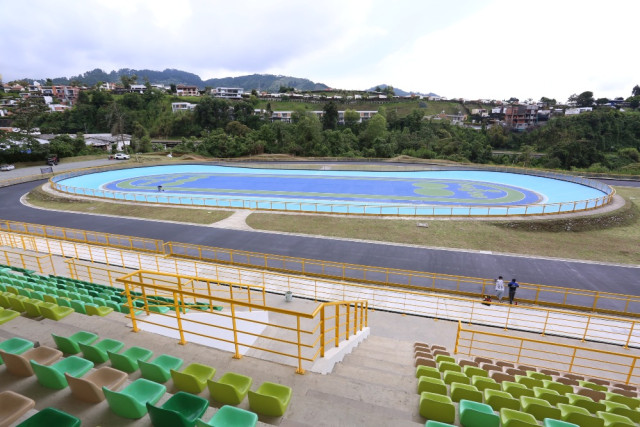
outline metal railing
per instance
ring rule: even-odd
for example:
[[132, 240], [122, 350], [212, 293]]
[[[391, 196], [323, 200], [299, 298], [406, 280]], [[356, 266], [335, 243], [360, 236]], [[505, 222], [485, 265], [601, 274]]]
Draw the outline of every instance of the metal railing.
[[[297, 365], [296, 372], [302, 374], [306, 371], [302, 365], [314, 362], [319, 357], [323, 357], [330, 348], [339, 347], [340, 343], [363, 331], [368, 325], [368, 310], [367, 301], [359, 300], [318, 304], [312, 312], [304, 312], [283, 309], [270, 305], [221, 297], [211, 293], [211, 280], [205, 278], [167, 274], [150, 271], [139, 270], [117, 279], [124, 287], [134, 331], [140, 330], [139, 324], [145, 324], [175, 333], [181, 344], [186, 344], [188, 340], [204, 339], [230, 345], [235, 358], [239, 358], [248, 350], [254, 350], [290, 360], [294, 359]], [[135, 301], [140, 301], [149, 315], [149, 298], [152, 294], [170, 296], [173, 310], [165, 313], [153, 313], [158, 320], [137, 316], [134, 312], [141, 307]], [[245, 314], [249, 311], [267, 313], [269, 317], [250, 317]], [[228, 311], [211, 309], [215, 306], [228, 307]], [[192, 315], [207, 313], [206, 317]], [[151, 305], [157, 304], [152, 298]], [[185, 308], [193, 312], [185, 313]]]
[[18, 267], [29, 270], [35, 271], [42, 274], [47, 275], [51, 274], [55, 275], [56, 272], [52, 256], [51, 254], [36, 255], [31, 253], [27, 253], [2, 249], [0, 249], [0, 263], [12, 267]]
[[[340, 263], [291, 257], [180, 243], [121, 236], [122, 240], [113, 245], [113, 241], [93, 242], [99, 239], [73, 239], [69, 244], [64, 244], [64, 236], [83, 236], [81, 229], [56, 233], [59, 237], [48, 235], [40, 230], [38, 225], [0, 221], [0, 231], [6, 229], [15, 233], [24, 233], [23, 229], [40, 232], [30, 234], [48, 238], [41, 240], [32, 240], [18, 234], [13, 234], [14, 241], [9, 246], [70, 257], [136, 268], [197, 275], [195, 265], [183, 261], [194, 260], [238, 266], [297, 275], [365, 284], [390, 286], [411, 291], [425, 291], [467, 296], [478, 298], [486, 294], [493, 294], [494, 279], [478, 278]], [[518, 299], [520, 303], [559, 308], [581, 310], [618, 315], [640, 317], [640, 296], [527, 283], [522, 282], [518, 291]], [[145, 257], [143, 252], [122, 251], [113, 249], [135, 249], [145, 245], [158, 250], [148, 250], [152, 257]]]
[[[370, 309], [422, 316], [438, 319], [461, 320], [470, 324], [479, 324], [507, 329], [514, 329], [547, 335], [557, 335], [582, 340], [606, 342], [627, 347], [640, 347], [640, 323], [632, 319], [532, 306], [527, 307], [496, 303], [487, 304], [481, 300], [461, 297], [447, 296], [426, 291], [412, 291], [404, 289], [392, 289], [388, 287], [326, 281], [290, 275], [207, 264], [202, 262], [184, 261], [184, 265], [174, 263], [173, 259], [160, 259], [156, 262], [162, 266], [163, 271], [170, 271], [175, 264], [183, 271], [196, 271], [198, 276], [210, 277], [211, 281], [227, 285], [262, 289], [267, 293], [283, 294], [289, 291], [298, 297], [316, 301], [367, 300]], [[124, 271], [120, 268], [87, 261], [68, 260], [70, 275], [77, 275], [79, 271], [84, 271], [82, 277], [96, 279], [105, 284], [117, 286], [115, 279]], [[157, 263], [148, 261], [149, 266]], [[130, 259], [125, 256], [116, 258]]]
[[464, 328], [459, 321], [454, 353], [462, 355], [490, 357], [494, 359], [531, 366], [556, 370], [582, 375], [588, 377], [599, 378], [627, 384], [637, 384], [640, 380], [640, 356], [631, 354], [614, 352], [566, 344], [556, 343], [545, 340], [532, 339], [469, 329]]
[[[604, 183], [579, 176], [567, 175], [555, 172], [530, 169], [484, 167], [479, 169], [486, 171], [505, 172], [537, 176], [577, 183], [602, 191], [606, 195], [599, 197], [585, 200], [544, 204], [489, 206], [476, 205], [472, 206], [460, 206], [403, 204], [399, 205], [381, 204], [328, 203], [308, 201], [293, 201], [233, 198], [205, 197], [174, 195], [167, 195], [163, 193], [138, 193], [76, 187], [61, 184], [57, 181], [105, 170], [100, 168], [88, 168], [62, 173], [50, 178], [50, 184], [53, 189], [66, 193], [83, 196], [149, 204], [180, 205], [273, 211], [300, 212], [324, 214], [390, 216], [452, 216], [473, 217], [477, 216], [546, 215], [577, 212], [595, 209], [611, 202], [616, 191]], [[470, 169], [464, 167], [450, 168], [459, 170]]]

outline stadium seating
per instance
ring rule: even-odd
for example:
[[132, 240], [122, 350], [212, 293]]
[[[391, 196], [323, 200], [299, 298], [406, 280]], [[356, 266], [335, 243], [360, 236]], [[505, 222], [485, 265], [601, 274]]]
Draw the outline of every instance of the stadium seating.
[[500, 423], [500, 419], [489, 405], [474, 401], [464, 400], [464, 399], [459, 402], [459, 415], [460, 423], [465, 427], [499, 427]]
[[107, 351], [108, 356], [113, 368], [129, 373], [136, 372], [139, 368], [138, 363], [139, 359], [145, 361], [152, 357], [153, 353], [151, 350], [140, 347], [134, 346], [127, 349], [122, 353], [118, 353], [110, 351]]
[[0, 427], [6, 427], [11, 425], [15, 421], [25, 414], [26, 412], [35, 407], [35, 401], [27, 397], [9, 390], [0, 392]]
[[212, 380], [208, 380], [207, 385], [212, 399], [227, 405], [236, 405], [240, 404], [248, 393], [253, 381], [251, 377], [231, 372], [227, 372], [216, 381]]
[[[254, 391], [249, 390], [248, 394], [249, 404], [251, 411], [268, 416], [277, 417], [284, 415], [290, 402], [292, 395], [292, 390], [290, 387], [280, 384], [269, 382], [264, 382]], [[422, 393], [424, 395], [431, 393]], [[431, 395], [438, 396], [436, 394]]]
[[152, 361], [148, 362], [143, 360], [138, 360], [139, 369], [143, 378], [160, 383], [165, 383], [171, 378], [170, 369], [178, 370], [183, 364], [183, 360], [173, 356], [162, 354]]
[[188, 393], [180, 391], [172, 396], [164, 403], [159, 407], [148, 401], [146, 405], [153, 427], [189, 427], [194, 426], [196, 420], [203, 415], [209, 404], [207, 400], [198, 396]]
[[7, 353], [0, 349], [0, 354], [6, 365], [7, 371], [13, 375], [18, 376], [26, 377], [34, 375], [33, 369], [30, 363], [30, 360], [34, 360], [43, 365], [49, 365], [59, 360], [62, 356], [62, 352], [53, 348], [45, 346], [40, 346], [19, 354]]
[[134, 381], [121, 391], [112, 391], [105, 387], [101, 387], [110, 408], [116, 414], [124, 418], [134, 419], [138, 419], [144, 416], [148, 412], [146, 404], [149, 403], [155, 404], [162, 396], [166, 391], [166, 386], [141, 378]]
[[79, 377], [85, 374], [94, 366], [92, 362], [76, 356], [70, 356], [50, 365], [43, 365], [33, 360], [29, 360], [39, 383], [45, 387], [53, 389], [61, 389], [66, 388], [68, 384], [64, 374], [66, 373], [73, 376]]
[[[17, 354], [21, 354], [34, 347], [34, 343], [28, 340], [17, 337], [13, 337], [1, 342], [0, 343], [0, 350], [1, 350], [7, 353]], [[0, 364], [3, 364], [3, 359], [0, 357]]]
[[81, 425], [81, 420], [74, 416], [58, 409], [49, 407], [38, 412], [34, 415], [17, 425], [17, 427], [40, 427], [44, 426], [69, 427], [77, 427]]
[[80, 378], [72, 376], [67, 373], [64, 374], [74, 397], [82, 401], [89, 403], [98, 403], [106, 399], [102, 387], [112, 390], [116, 390], [125, 382], [128, 377], [127, 373], [108, 367], [102, 367]]
[[[427, 419], [452, 424], [455, 420], [456, 408], [449, 396], [432, 393], [424, 392], [420, 394], [419, 412], [421, 416]], [[251, 391], [249, 395], [251, 399]]]
[[85, 331], [79, 331], [68, 337], [65, 337], [54, 334], [51, 334], [58, 348], [66, 354], [76, 354], [80, 353], [79, 343], [90, 344], [94, 342], [98, 339], [98, 335]]
[[257, 414], [243, 409], [234, 407], [235, 406], [224, 405], [218, 410], [208, 422], [206, 422], [201, 419], [197, 419], [195, 426], [200, 427], [228, 426], [245, 427], [253, 427], [257, 424], [258, 418]]
[[186, 367], [183, 371], [177, 371], [171, 368], [170, 373], [175, 387], [179, 390], [195, 394], [201, 393], [207, 385], [207, 381], [212, 379], [217, 369], [200, 363], [192, 363]]

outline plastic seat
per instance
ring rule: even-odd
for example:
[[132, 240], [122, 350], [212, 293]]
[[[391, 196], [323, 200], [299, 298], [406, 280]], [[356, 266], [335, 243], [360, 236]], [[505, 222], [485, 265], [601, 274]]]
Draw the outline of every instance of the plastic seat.
[[557, 391], [544, 388], [545, 387], [534, 387], [533, 389], [535, 397], [548, 401], [551, 405], [555, 406], [559, 403], [564, 403], [568, 405], [569, 401], [568, 397], [559, 394]]
[[423, 392], [428, 392], [438, 394], [447, 395], [448, 393], [447, 387], [444, 381], [440, 379], [423, 376], [419, 378], [418, 382], [418, 386], [417, 390], [420, 395]]
[[151, 350], [135, 346], [127, 349], [122, 353], [116, 353], [109, 351], [107, 353], [113, 367], [122, 371], [130, 373], [134, 372], [139, 369], [138, 360], [146, 361], [152, 357], [153, 353]]
[[476, 388], [475, 386], [467, 384], [457, 383], [451, 383], [451, 389], [450, 396], [453, 402], [460, 402], [463, 400], [478, 402], [483, 402], [483, 393]]
[[193, 363], [180, 372], [171, 368], [170, 373], [175, 387], [180, 390], [195, 394], [201, 393], [207, 385], [207, 381], [212, 379], [217, 369], [203, 364]]
[[473, 357], [475, 358], [473, 359], [478, 363], [486, 363], [493, 364], [494, 362], [494, 360], [489, 358], [480, 356]]
[[81, 420], [74, 416], [65, 412], [52, 407], [48, 407], [38, 412], [21, 423], [16, 426], [19, 427], [40, 427], [49, 425], [59, 427], [76, 427], [81, 425]]
[[577, 424], [582, 427], [604, 427], [604, 420], [596, 415], [592, 415], [584, 408], [567, 404], [559, 403], [558, 408], [561, 412], [561, 420]]
[[73, 308], [69, 307], [60, 306], [56, 304], [48, 303], [44, 302], [40, 307], [40, 310], [43, 316], [48, 319], [58, 321], [74, 312]]
[[30, 363], [30, 360], [34, 360], [43, 365], [49, 365], [59, 360], [62, 356], [62, 352], [53, 348], [45, 346], [42, 346], [30, 349], [23, 353], [19, 354], [7, 353], [0, 349], [0, 354], [5, 362], [8, 372], [16, 376], [26, 377], [34, 375], [34, 372]]
[[526, 396], [520, 398], [522, 410], [523, 411], [532, 415], [538, 420], [542, 421], [546, 418], [559, 419], [562, 417], [559, 409], [553, 406], [547, 401], [539, 398]]
[[600, 411], [596, 414], [604, 421], [604, 427], [619, 427], [632, 426], [636, 426], [637, 424], [633, 422], [630, 418], [622, 415], [605, 412]]
[[7, 308], [11, 308], [10, 302], [8, 298], [9, 298], [6, 291], [1, 293], [0, 294], [0, 307]]
[[471, 378], [471, 383], [475, 386], [481, 391], [484, 392], [485, 389], [490, 389], [499, 390], [501, 389], [501, 385], [491, 378], [480, 376], [475, 376]]
[[51, 294], [44, 294], [44, 301], [47, 302], [53, 303], [57, 303], [57, 297]]
[[80, 352], [79, 342], [90, 344], [94, 342], [98, 339], [98, 335], [90, 332], [84, 331], [79, 331], [68, 337], [61, 336], [51, 333], [52, 337], [58, 348], [66, 354], [76, 354]]
[[575, 393], [581, 395], [590, 397], [592, 399], [597, 402], [598, 401], [605, 400], [606, 396], [605, 392], [595, 390], [588, 388], [583, 387], [579, 387], [575, 389]]
[[124, 343], [120, 341], [111, 339], [105, 339], [95, 344], [89, 344], [79, 343], [79, 346], [82, 352], [82, 356], [96, 364], [105, 363], [109, 358], [107, 351], [118, 352], [124, 347]]
[[504, 391], [500, 390], [488, 389], [484, 389], [484, 402], [492, 407], [495, 411], [499, 412], [503, 408], [507, 408], [516, 410], [520, 410], [520, 400], [514, 398], [508, 393]]
[[456, 361], [454, 357], [446, 355], [440, 354], [436, 355], [435, 354], [435, 358], [436, 362], [440, 363], [445, 362], [456, 363]]
[[93, 316], [94, 315], [98, 316], [103, 317], [109, 314], [114, 311], [113, 308], [106, 306], [105, 302], [105, 306], [101, 306], [93, 304], [87, 304], [86, 303], [85, 308], [87, 315]]
[[531, 378], [542, 380], [546, 380], [550, 381], [553, 380], [552, 376], [541, 372], [531, 371], [527, 371], [527, 376]]
[[159, 407], [149, 402], [145, 403], [153, 426], [156, 427], [190, 427], [194, 426], [196, 420], [203, 415], [209, 405], [208, 400], [192, 394], [180, 391], [171, 397]]
[[453, 371], [462, 373], [462, 367], [455, 363], [444, 361], [446, 362], [442, 362], [438, 363], [438, 370], [441, 372], [449, 371]]
[[456, 427], [452, 424], [439, 422], [434, 420], [428, 420], [425, 425], [425, 427]]
[[469, 377], [472, 378], [475, 376], [484, 377], [489, 377], [489, 373], [485, 370], [481, 368], [472, 366], [464, 366], [463, 369], [464, 374]]
[[183, 360], [173, 356], [162, 354], [152, 361], [150, 362], [139, 360], [138, 361], [139, 368], [141, 372], [141, 376], [146, 379], [160, 383], [165, 383], [171, 378], [170, 369], [178, 370], [183, 364]]
[[462, 373], [461, 372], [451, 371], [445, 371], [443, 377], [445, 384], [449, 385], [455, 382], [457, 382], [467, 384], [471, 384], [471, 379]]
[[115, 413], [123, 418], [136, 419], [143, 417], [148, 412], [146, 404], [147, 402], [154, 404], [163, 396], [166, 391], [166, 386], [141, 378], [134, 381], [121, 391], [112, 391], [105, 387], [101, 387], [110, 408]]
[[243, 401], [249, 390], [253, 382], [252, 378], [247, 376], [231, 372], [227, 372], [216, 381], [212, 380], [207, 380], [207, 386], [210, 392], [211, 398], [219, 402], [230, 405], [238, 405]]
[[[632, 421], [636, 423], [640, 423], [640, 412], [637, 410], [629, 408], [628, 406], [622, 403], [609, 401], [605, 400], [600, 402], [605, 408], [600, 411], [624, 416], [629, 418]], [[595, 413], [597, 412], [589, 411]]]
[[35, 407], [35, 401], [27, 397], [12, 391], [7, 390], [7, 391], [0, 392], [0, 426], [5, 427], [10, 425], [25, 414], [26, 412]]
[[579, 427], [578, 425], [564, 421], [559, 420], [555, 419], [547, 418], [543, 420], [543, 426], [546, 427]]
[[421, 365], [416, 367], [416, 378], [418, 378], [422, 376], [425, 376], [433, 378], [441, 379], [441, 374], [439, 370], [434, 367]]
[[[21, 354], [34, 347], [34, 342], [21, 338], [17, 337], [13, 337], [1, 342], [0, 343], [0, 350], [1, 350], [7, 353], [17, 354]], [[3, 362], [2, 358], [0, 358], [0, 364], [4, 363]]]
[[255, 427], [258, 420], [258, 415], [253, 412], [227, 405], [224, 405], [218, 410], [208, 422], [205, 422], [201, 419], [196, 420], [195, 427], [227, 426], [240, 427]]
[[572, 405], [582, 407], [586, 409], [591, 413], [595, 414], [599, 411], [606, 411], [606, 401], [597, 402], [589, 397], [571, 393], [567, 393], [566, 395], [569, 400], [569, 404]]
[[490, 377], [496, 381], [497, 383], [501, 383], [504, 381], [508, 381], [515, 382], [515, 377], [511, 375], [501, 372], [497, 371], [493, 371], [491, 372], [490, 373]]
[[632, 409], [637, 409], [640, 404], [640, 399], [636, 397], [630, 397], [622, 395], [617, 393], [605, 392], [606, 400], [614, 402], [621, 403], [626, 405]]
[[77, 312], [83, 314], [87, 314], [85, 307], [85, 303], [83, 301], [74, 299], [70, 301], [70, 303], [71, 307]]
[[479, 367], [480, 367], [478, 362], [473, 361], [464, 359], [460, 359], [457, 363], [463, 368], [463, 372], [466, 366], [470, 366], [478, 368]]
[[524, 412], [513, 410], [508, 408], [504, 408], [500, 410], [500, 418], [502, 427], [524, 427], [532, 425], [533, 426], [538, 426], [538, 422], [533, 415]]
[[121, 308], [119, 304], [117, 302], [110, 300], [108, 301], [107, 302], [107, 307], [109, 307], [113, 309], [114, 311], [121, 312]]
[[112, 390], [116, 390], [126, 381], [128, 377], [127, 373], [108, 367], [102, 367], [81, 378], [74, 377], [65, 372], [65, 375], [73, 396], [78, 399], [88, 403], [98, 403], [106, 399], [102, 387]]
[[415, 366], [425, 366], [430, 367], [437, 368], [437, 364], [434, 359], [423, 357], [416, 357], [415, 362]]
[[459, 417], [461, 425], [465, 427], [499, 427], [500, 423], [500, 419], [498, 415], [494, 413], [493, 409], [489, 405], [479, 402], [467, 400], [460, 400], [459, 409]]
[[1, 325], [10, 321], [20, 316], [20, 312], [12, 310], [13, 309], [3, 309], [1, 310], [0, 311], [0, 325]]
[[21, 313], [25, 311], [24, 305], [24, 301], [29, 299], [29, 297], [28, 296], [20, 295], [14, 295], [8, 297], [11, 309], [12, 309], [20, 313]]
[[27, 316], [32, 317], [40, 317], [41, 313], [39, 307], [43, 302], [43, 301], [31, 298], [23, 302], [25, 310]]
[[535, 379], [528, 376], [516, 375], [515, 374], [516, 381], [517, 383], [522, 384], [531, 389], [535, 387], [543, 387], [544, 384], [543, 384], [542, 380]]
[[92, 362], [76, 356], [70, 356], [51, 365], [43, 365], [30, 359], [30, 363], [39, 382], [42, 386], [53, 389], [62, 389], [68, 386], [64, 373], [77, 377], [81, 376], [88, 372], [94, 365]]
[[589, 388], [593, 390], [604, 392], [608, 392], [608, 387], [603, 385], [598, 384], [590, 381], [579, 381], [579, 385], [580, 387]]
[[[439, 421], [440, 422], [453, 424], [455, 420], [455, 406], [452, 401], [448, 396], [425, 392], [420, 394], [419, 412], [421, 416], [429, 420]], [[249, 396], [251, 400], [251, 391]]]
[[71, 300], [62, 297], [58, 297], [56, 300], [57, 304], [62, 307], [72, 307], [71, 304]]

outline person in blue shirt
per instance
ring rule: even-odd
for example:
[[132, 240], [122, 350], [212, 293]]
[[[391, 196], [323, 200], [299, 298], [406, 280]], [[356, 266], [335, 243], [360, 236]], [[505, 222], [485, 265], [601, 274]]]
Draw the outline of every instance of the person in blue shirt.
[[518, 282], [517, 284], [515, 277], [508, 283], [509, 293], [509, 303], [512, 304], [515, 296], [516, 291], [519, 286]]

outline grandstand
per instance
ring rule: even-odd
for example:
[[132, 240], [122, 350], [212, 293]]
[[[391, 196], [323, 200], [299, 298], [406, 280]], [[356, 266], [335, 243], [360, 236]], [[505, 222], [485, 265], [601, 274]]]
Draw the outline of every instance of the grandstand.
[[[286, 268], [260, 268], [245, 262], [211, 261], [211, 247], [179, 253], [164, 242], [134, 242], [125, 236], [100, 236], [77, 230], [41, 230], [35, 225], [25, 225], [19, 233], [14, 225], [0, 230], [0, 307], [0, 356], [7, 359], [0, 369], [0, 419], [10, 419], [9, 410], [19, 410], [9, 425], [38, 425], [38, 417], [59, 418], [57, 425], [105, 425], [177, 425], [175, 408], [190, 407], [185, 426], [228, 417], [247, 419], [247, 425], [371, 425], [382, 426], [453, 425], [635, 425], [639, 422], [638, 365], [640, 334], [633, 315], [635, 298], [613, 295], [603, 314], [583, 311], [596, 303], [581, 293], [570, 303], [530, 300], [525, 306], [483, 305], [480, 297], [486, 286], [472, 278], [436, 278], [457, 285], [425, 290], [371, 280], [337, 279], [335, 274], [300, 274]], [[469, 288], [461, 291], [460, 282], [469, 282]], [[558, 290], [567, 302], [566, 291]]]

